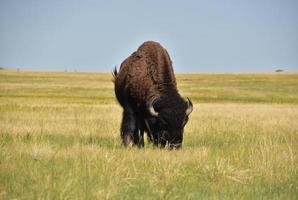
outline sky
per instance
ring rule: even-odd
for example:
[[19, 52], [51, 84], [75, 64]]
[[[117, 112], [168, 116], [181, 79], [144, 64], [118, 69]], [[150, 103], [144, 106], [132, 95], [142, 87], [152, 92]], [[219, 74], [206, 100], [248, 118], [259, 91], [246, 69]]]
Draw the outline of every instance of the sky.
[[0, 67], [6, 67], [23, 69], [65, 71], [98, 71], [109, 72], [116, 66], [120, 66], [121, 62], [138, 48], [144, 41], [153, 40], [158, 42], [167, 49], [173, 62], [174, 70], [180, 72], [265, 72], [280, 69], [287, 71], [298, 71], [298, 0], [292, 0], [194, 0], [125, 0], [20, 0], [0, 0]]

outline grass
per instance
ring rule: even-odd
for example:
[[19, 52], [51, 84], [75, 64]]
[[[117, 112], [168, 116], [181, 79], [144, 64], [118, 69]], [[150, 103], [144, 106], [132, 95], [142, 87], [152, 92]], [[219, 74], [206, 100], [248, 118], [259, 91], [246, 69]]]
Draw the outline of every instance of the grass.
[[248, 74], [177, 74], [177, 81], [182, 95], [190, 97], [194, 103], [194, 110], [186, 127], [183, 148], [177, 152], [157, 149], [147, 144], [144, 149], [131, 148], [125, 149], [120, 145], [119, 134], [119, 126], [121, 118], [121, 109], [115, 100], [111, 74], [99, 73], [17, 72], [18, 71], [0, 70], [0, 199], [298, 199], [298, 189], [297, 159], [298, 151], [298, 73]]

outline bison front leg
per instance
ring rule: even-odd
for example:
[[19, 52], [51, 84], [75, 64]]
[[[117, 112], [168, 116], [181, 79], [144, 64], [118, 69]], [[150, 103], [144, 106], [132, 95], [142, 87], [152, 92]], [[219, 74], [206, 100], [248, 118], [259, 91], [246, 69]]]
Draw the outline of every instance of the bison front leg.
[[136, 136], [137, 134], [137, 139], [139, 139], [135, 141], [138, 143], [136, 143], [140, 149], [141, 148], [144, 147], [144, 126], [143, 122], [139, 116], [137, 120], [137, 125], [138, 125], [137, 129], [135, 133]]
[[121, 131], [121, 137], [123, 145], [126, 147], [133, 143], [134, 144], [135, 144], [136, 138], [135, 133], [137, 130], [137, 124], [136, 117], [135, 113], [131, 107], [127, 105], [124, 109], [122, 118]]

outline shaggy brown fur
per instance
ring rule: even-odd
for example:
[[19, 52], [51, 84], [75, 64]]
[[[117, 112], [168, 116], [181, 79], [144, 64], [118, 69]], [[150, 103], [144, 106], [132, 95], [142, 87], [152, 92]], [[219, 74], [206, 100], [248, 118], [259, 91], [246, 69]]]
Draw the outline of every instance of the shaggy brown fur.
[[165, 92], [173, 91], [177, 91], [177, 86], [172, 66], [172, 62], [166, 50], [159, 43], [152, 41], [147, 41], [140, 46], [137, 51], [127, 58], [123, 62], [120, 67], [120, 70], [118, 74], [115, 79], [115, 84], [116, 90], [120, 90], [118, 87], [126, 86], [122, 90], [124, 94], [128, 94], [132, 97], [135, 102], [138, 102], [138, 104], [145, 105], [153, 96], [158, 98]]

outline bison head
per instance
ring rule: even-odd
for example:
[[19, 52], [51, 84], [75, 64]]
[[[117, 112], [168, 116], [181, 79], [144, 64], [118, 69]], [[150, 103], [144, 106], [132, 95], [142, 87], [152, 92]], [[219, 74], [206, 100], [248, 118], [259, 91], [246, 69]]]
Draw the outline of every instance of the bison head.
[[182, 146], [184, 127], [188, 121], [189, 114], [193, 111], [193, 104], [187, 97], [187, 101], [183, 100], [179, 95], [174, 97], [162, 97], [158, 99], [152, 98], [149, 102], [147, 108], [151, 116], [144, 120], [150, 130], [151, 138], [155, 144], [162, 146], [160, 147], [164, 147], [168, 144], [171, 150], [173, 148], [177, 149]]

